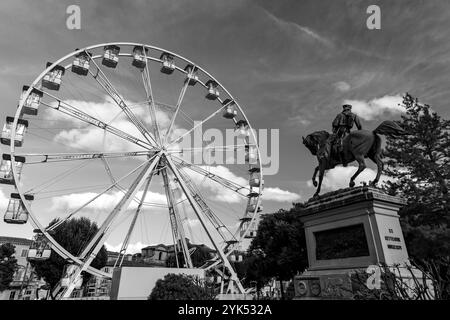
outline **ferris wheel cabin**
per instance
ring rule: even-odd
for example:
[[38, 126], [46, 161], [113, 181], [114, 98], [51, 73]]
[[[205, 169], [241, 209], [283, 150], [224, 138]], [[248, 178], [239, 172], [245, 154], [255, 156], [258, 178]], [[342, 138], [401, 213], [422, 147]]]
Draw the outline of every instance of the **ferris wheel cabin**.
[[116, 68], [117, 65], [119, 60], [120, 47], [119, 47], [115, 45], [109, 45], [104, 47], [104, 53], [102, 61], [102, 64], [110, 68]]
[[219, 96], [218, 84], [216, 81], [212, 80], [208, 80], [205, 85], [206, 85], [208, 92], [206, 96], [207, 99], [210, 100], [216, 100]]
[[[62, 82], [62, 77], [65, 73], [65, 69], [64, 67], [60, 65], [56, 65], [53, 69], [46, 74], [42, 80], [42, 86], [50, 90], [58, 91]], [[46, 68], [51, 67], [52, 63], [51, 62], [47, 62]]]
[[165, 52], [161, 54], [160, 59], [161, 61], [162, 59], [162, 67], [160, 71], [165, 74], [169, 74], [168, 75], [172, 74], [176, 67], [175, 64], [174, 60], [174, 56], [169, 54]]
[[90, 64], [90, 58], [92, 57], [92, 53], [91, 53], [84, 51], [76, 55], [72, 65], [71, 71], [79, 75], [83, 76], [87, 76], [89, 72]]
[[[33, 88], [31, 92], [24, 102], [22, 110], [23, 114], [32, 115], [37, 115], [41, 99], [43, 97], [43, 93], [42, 91], [35, 88]], [[23, 86], [19, 104], [20, 103], [24, 100], [27, 90], [28, 92], [29, 86]]]
[[[2, 156], [2, 160], [0, 166], [0, 183], [3, 184], [14, 185], [15, 183], [13, 173], [13, 169], [12, 167], [13, 163], [11, 160], [11, 155], [7, 154], [3, 154]], [[23, 166], [25, 162], [25, 157], [15, 156], [14, 166], [15, 166], [16, 171], [20, 177]]]
[[245, 159], [246, 163], [256, 163], [257, 161], [258, 156], [256, 147], [253, 145], [246, 145], [245, 148]]
[[34, 240], [29, 249], [27, 259], [30, 261], [41, 261], [46, 260], [50, 257], [51, 253], [51, 247], [44, 235], [42, 233], [38, 233], [34, 238]]
[[[19, 194], [15, 193], [12, 193], [7, 209], [4, 216], [4, 222], [10, 224], [23, 224], [27, 223], [28, 219], [28, 212], [25, 207], [21, 199]], [[34, 196], [30, 195], [23, 195], [28, 202], [34, 200]]]
[[[26, 132], [28, 125], [28, 120], [18, 119], [15, 135], [14, 142], [14, 146], [17, 147], [21, 147], [23, 144], [24, 136]], [[14, 121], [14, 117], [7, 117], [6, 122], [3, 128], [0, 140], [1, 143], [5, 145], [10, 145], [11, 143], [12, 128]]]
[[250, 200], [247, 207], [247, 211], [252, 212], [256, 212], [254, 211], [261, 212], [263, 210], [263, 206], [261, 205], [257, 206], [257, 198], [250, 198]]
[[224, 110], [223, 113], [223, 117], [227, 119], [232, 119], [236, 117], [237, 115], [236, 105], [235, 102], [229, 99], [227, 99], [223, 101]]
[[188, 85], [193, 86], [197, 83], [199, 79], [198, 74], [198, 67], [191, 65], [193, 64], [188, 64], [184, 69], [185, 72], [186, 70], [187, 76], [186, 80], [188, 83]]
[[244, 139], [249, 136], [250, 132], [248, 122], [244, 120], [239, 120], [236, 124], [235, 131], [236, 135], [240, 138], [242, 138]]
[[[245, 238], [247, 239], [251, 239], [256, 237], [257, 233], [257, 227], [255, 223], [256, 222], [251, 223], [251, 217], [248, 221], [244, 221], [242, 222], [243, 228], [240, 233], [241, 238], [244, 234], [245, 233]], [[248, 230], [248, 232], [246, 234], [244, 230]]]
[[249, 183], [251, 187], [259, 187], [261, 183], [262, 185], [264, 182], [261, 178], [260, 168], [256, 167], [255, 167], [249, 170], [250, 174], [250, 178]]
[[260, 205], [257, 207], [258, 198], [260, 194], [255, 192], [252, 192], [247, 196], [249, 199], [247, 207], [247, 212], [256, 212], [254, 211], [260, 212], [263, 210], [263, 206], [261, 205]]
[[[148, 49], [143, 47], [144, 46], [135, 46], [133, 50], [133, 60], [132, 65], [139, 69], [144, 69], [146, 66], [147, 61], [146, 60], [146, 56], [148, 52]], [[145, 49], [145, 54], [144, 52]]]

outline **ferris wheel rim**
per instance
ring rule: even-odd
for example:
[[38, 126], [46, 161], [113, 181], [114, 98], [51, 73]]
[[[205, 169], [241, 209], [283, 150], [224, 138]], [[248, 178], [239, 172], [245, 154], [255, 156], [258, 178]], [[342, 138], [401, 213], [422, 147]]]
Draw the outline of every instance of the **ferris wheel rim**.
[[[196, 67], [207, 76], [216, 82], [220, 87], [232, 100], [236, 105], [244, 119], [248, 124], [250, 134], [255, 142], [257, 141], [255, 133], [244, 111], [236, 100], [230, 93], [225, 86], [203, 68], [196, 63], [174, 52], [158, 47], [140, 43], [128, 42], [111, 42], [90, 46], [82, 49], [76, 50], [59, 59], [48, 67], [34, 80], [25, 94], [24, 99], [21, 100], [18, 107], [12, 124], [11, 137], [10, 152], [12, 156], [16, 156], [16, 147], [14, 144], [16, 134], [17, 124], [26, 100], [33, 90], [50, 70], [64, 61], [82, 52], [103, 47], [110, 45], [125, 46], [140, 46], [154, 50], [170, 54]], [[32, 222], [42, 233], [45, 237], [52, 245], [55, 251], [66, 260], [70, 260], [81, 266], [82, 262], [78, 257], [72, 255], [55, 240], [46, 230], [40, 222], [29, 204], [25, 200], [25, 191], [20, 187], [17, 170], [13, 165], [12, 170], [16, 182], [16, 187], [21, 199], [29, 214]], [[255, 144], [261, 178], [259, 192], [256, 208], [252, 215], [251, 224], [257, 218], [258, 214], [257, 210], [260, 204], [263, 190], [263, 170], [261, 160], [261, 153], [258, 143]], [[106, 277], [109, 275], [96, 268], [89, 267], [88, 272], [92, 274]], [[243, 240], [246, 234], [244, 233], [239, 239], [239, 243]], [[233, 251], [229, 250], [227, 256]], [[70, 68], [71, 64], [64, 68]], [[245, 231], [248, 232], [248, 227]]]

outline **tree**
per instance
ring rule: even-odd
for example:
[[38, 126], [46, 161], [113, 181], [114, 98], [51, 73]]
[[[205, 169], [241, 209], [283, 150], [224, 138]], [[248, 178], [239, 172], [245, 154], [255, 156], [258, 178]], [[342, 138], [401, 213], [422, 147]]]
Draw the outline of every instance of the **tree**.
[[450, 121], [443, 119], [426, 104], [421, 104], [418, 99], [406, 94], [403, 98], [403, 107], [407, 110], [398, 123], [407, 133], [399, 137], [387, 137], [387, 144], [384, 154], [388, 159], [385, 173], [394, 179], [386, 183], [385, 188], [388, 193], [401, 196], [407, 200], [407, 205], [400, 210], [401, 221], [407, 244], [410, 251], [410, 255], [417, 259], [429, 259], [444, 255], [450, 255], [449, 202], [448, 182], [450, 177]]
[[215, 251], [211, 249], [205, 245], [197, 245], [195, 251], [191, 254], [191, 258], [194, 268], [198, 268], [204, 265], [212, 256], [212, 252], [214, 252]]
[[268, 267], [264, 258], [260, 250], [255, 250], [252, 252], [248, 252], [244, 257], [242, 262], [232, 262], [233, 267], [234, 267], [238, 277], [241, 281], [245, 288], [256, 288], [256, 293], [259, 297], [259, 293], [264, 286], [268, 283], [271, 277], [266, 275], [270, 273], [266, 271]]
[[[69, 252], [74, 255], [78, 256], [90, 240], [96, 233], [98, 228], [95, 222], [91, 222], [88, 218], [80, 217], [82, 218], [68, 220], [61, 224], [54, 232], [53, 236], [55, 240]], [[32, 261], [31, 263], [38, 277], [42, 277], [51, 287], [51, 292], [56, 286], [63, 275], [64, 267], [68, 262], [58, 255], [56, 252], [52, 251], [49, 259], [42, 261]], [[105, 247], [103, 246], [91, 264], [92, 267], [99, 269], [105, 266], [107, 261], [107, 252]], [[87, 273], [83, 273], [83, 284], [87, 283], [91, 276]], [[52, 225], [58, 221], [58, 219], [54, 219], [48, 226]]]
[[182, 274], [167, 274], [164, 278], [157, 281], [148, 299], [151, 300], [213, 300], [215, 296], [213, 288], [207, 283], [193, 276], [189, 276]]
[[256, 268], [251, 272], [257, 272], [254, 275], [255, 279], [276, 277], [280, 281], [282, 298], [284, 299], [284, 289], [282, 286], [282, 281], [291, 280], [293, 276], [300, 272], [304, 271], [308, 264], [307, 259], [306, 243], [303, 225], [300, 220], [301, 206], [295, 206], [289, 211], [281, 210], [277, 213], [265, 215], [259, 225], [257, 235], [253, 240], [248, 251], [256, 257], [252, 264]]
[[14, 274], [18, 267], [17, 260], [14, 256], [15, 250], [15, 246], [9, 243], [5, 243], [7, 244], [0, 245], [0, 293], [7, 289], [9, 285], [13, 280]]

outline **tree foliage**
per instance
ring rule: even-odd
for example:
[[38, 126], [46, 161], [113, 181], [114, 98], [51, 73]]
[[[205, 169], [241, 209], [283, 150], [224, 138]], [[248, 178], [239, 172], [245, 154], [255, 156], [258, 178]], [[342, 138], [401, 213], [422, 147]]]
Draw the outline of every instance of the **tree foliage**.
[[[86, 218], [82, 217], [81, 218], [68, 220], [61, 224], [54, 232], [53, 236], [55, 240], [69, 252], [77, 257], [96, 233], [98, 229], [97, 224]], [[68, 262], [58, 255], [56, 252], [52, 251], [49, 259], [42, 261], [32, 261], [31, 263], [35, 270], [36, 274], [47, 282], [53, 290], [60, 280], [63, 275], [64, 267]], [[103, 246], [92, 263], [91, 266], [98, 269], [104, 267], [107, 261], [107, 252], [105, 247]], [[85, 283], [89, 280], [90, 275], [84, 272], [83, 277], [83, 283]], [[52, 225], [59, 220], [55, 219], [48, 226]]]
[[395, 177], [396, 181], [388, 183], [391, 192], [399, 192], [411, 202], [442, 204], [448, 197], [448, 181], [450, 177], [450, 121], [443, 119], [426, 104], [420, 104], [418, 100], [407, 93], [403, 98], [403, 105], [406, 110], [399, 124], [408, 134], [398, 137], [388, 137], [385, 154], [389, 159], [386, 171], [387, 175]]
[[213, 287], [193, 276], [189, 276], [182, 274], [167, 274], [164, 278], [157, 281], [148, 299], [151, 300], [213, 300], [215, 296]]
[[0, 292], [1, 292], [7, 289], [9, 285], [13, 280], [14, 274], [18, 267], [17, 260], [14, 256], [15, 250], [15, 246], [9, 243], [5, 243], [7, 244], [0, 245]]
[[264, 216], [259, 225], [257, 235], [253, 240], [248, 251], [253, 257], [248, 263], [250, 267], [247, 271], [247, 276], [249, 280], [261, 281], [261, 279], [267, 280], [275, 276], [280, 281], [285, 280], [289, 280], [298, 273], [304, 271], [308, 264], [307, 258], [306, 243], [303, 225], [300, 220], [301, 206], [295, 206], [289, 211], [280, 210], [276, 213]]
[[406, 94], [403, 98], [403, 107], [407, 110], [398, 123], [408, 134], [398, 137], [388, 137], [384, 154], [388, 159], [385, 173], [394, 179], [386, 183], [385, 188], [390, 194], [400, 195], [408, 201], [407, 205], [400, 210], [401, 221], [405, 237], [411, 256], [417, 259], [429, 259], [444, 255], [450, 255], [449, 204], [448, 182], [450, 177], [450, 121], [443, 119], [427, 105], [419, 103], [418, 99]]
[[248, 252], [244, 257], [242, 262], [236, 262], [232, 263], [238, 277], [246, 288], [256, 288], [258, 294], [271, 278], [271, 276], [269, 276], [268, 267], [266, 264], [261, 252], [258, 249], [253, 252]]

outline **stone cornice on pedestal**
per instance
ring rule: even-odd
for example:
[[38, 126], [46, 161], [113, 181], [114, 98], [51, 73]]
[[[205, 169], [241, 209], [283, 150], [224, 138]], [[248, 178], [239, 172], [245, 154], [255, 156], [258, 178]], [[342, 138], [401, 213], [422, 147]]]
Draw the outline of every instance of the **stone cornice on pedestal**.
[[389, 195], [377, 188], [366, 186], [341, 189], [327, 193], [316, 199], [312, 199], [306, 203], [302, 211], [301, 215], [307, 215], [356, 203], [366, 201], [378, 200], [378, 201], [390, 203], [395, 205], [402, 206], [406, 204], [405, 200], [399, 197]]

